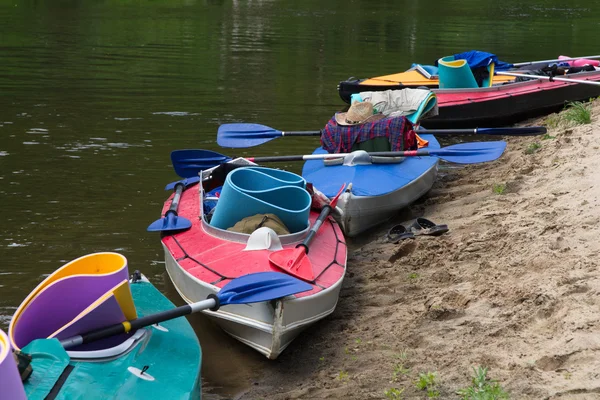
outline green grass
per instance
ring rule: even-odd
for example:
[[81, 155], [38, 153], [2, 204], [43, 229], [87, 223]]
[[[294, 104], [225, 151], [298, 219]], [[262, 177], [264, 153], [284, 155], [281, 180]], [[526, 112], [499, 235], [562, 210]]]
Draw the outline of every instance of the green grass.
[[419, 278], [419, 274], [414, 272], [413, 272], [409, 274], [408, 277], [409, 280], [415, 280]]
[[393, 376], [393, 381], [397, 381], [399, 376], [402, 375], [408, 375], [410, 372], [410, 368], [406, 367], [406, 363], [408, 362], [408, 354], [406, 350], [403, 350], [398, 356], [397, 354], [398, 361], [395, 365], [394, 367]]
[[488, 368], [478, 367], [473, 369], [475, 374], [472, 378], [472, 385], [466, 388], [459, 390], [458, 393], [461, 397], [461, 400], [496, 400], [509, 399], [509, 395], [497, 382], [490, 380], [487, 376]]
[[555, 139], [557, 137], [555, 136], [551, 136], [551, 135], [547, 133], [542, 137], [542, 141], [543, 140]]
[[502, 183], [498, 183], [500, 184], [493, 184], [492, 191], [497, 194], [501, 195], [505, 193], [506, 189], [506, 184]]
[[402, 394], [404, 391], [404, 389], [392, 388], [391, 388], [384, 391], [384, 395], [389, 399], [394, 400], [400, 400], [403, 398]]
[[587, 104], [577, 101], [567, 103], [566, 108], [563, 114], [564, 119], [572, 124], [576, 125], [580, 125], [587, 124], [591, 123], [591, 104], [587, 103]]
[[553, 129], [554, 129], [558, 128], [561, 122], [561, 116], [555, 113], [550, 115], [545, 119], [545, 124], [548, 128]]
[[399, 363], [395, 365], [393, 375], [393, 380], [396, 381], [400, 375], [406, 375], [410, 373], [410, 368], [407, 368], [403, 363]]
[[349, 375], [348, 372], [341, 370], [338, 375], [338, 379], [341, 381], [344, 381], [349, 379]]
[[530, 144], [529, 145], [525, 150], [525, 154], [532, 154], [536, 152], [540, 147], [541, 149], [541, 144], [535, 142]]
[[428, 398], [436, 398], [440, 395], [437, 389], [437, 372], [427, 372], [425, 373], [421, 373], [418, 378], [415, 384], [418, 390], [426, 390]]

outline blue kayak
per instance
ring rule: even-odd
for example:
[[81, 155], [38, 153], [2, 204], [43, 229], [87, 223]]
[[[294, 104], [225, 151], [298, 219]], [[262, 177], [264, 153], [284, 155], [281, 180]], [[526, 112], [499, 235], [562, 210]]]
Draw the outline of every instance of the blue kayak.
[[[342, 212], [336, 218], [347, 236], [354, 236], [390, 218], [402, 208], [411, 204], [430, 190], [436, 178], [439, 159], [433, 156], [422, 156], [420, 157], [406, 157], [399, 162], [389, 163], [374, 163], [363, 165], [327, 165], [321, 160], [310, 160], [303, 165], [302, 176], [309, 182], [313, 183], [316, 188], [330, 198], [336, 195], [343, 183], [350, 185], [338, 201], [338, 207]], [[429, 142], [428, 149], [439, 149], [440, 145], [433, 135], [425, 134], [419, 136]], [[319, 148], [312, 154], [326, 154], [325, 149]]]

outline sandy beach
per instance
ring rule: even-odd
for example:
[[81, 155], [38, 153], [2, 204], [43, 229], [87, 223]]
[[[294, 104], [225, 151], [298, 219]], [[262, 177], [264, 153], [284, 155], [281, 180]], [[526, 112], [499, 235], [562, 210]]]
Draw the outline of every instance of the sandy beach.
[[[457, 391], [470, 385], [474, 367], [488, 367], [488, 374], [514, 399], [600, 399], [600, 320], [600, 276], [598, 266], [600, 228], [599, 197], [600, 160], [598, 140], [600, 101], [592, 104], [592, 124], [567, 127], [556, 114], [538, 120], [528, 121], [528, 125], [548, 125], [548, 136], [507, 137], [508, 147], [503, 156], [495, 162], [458, 168], [443, 168], [433, 189], [417, 204], [367, 237], [351, 241], [348, 272], [335, 313], [303, 334], [279, 359], [265, 364], [264, 376], [241, 399], [318, 399], [322, 398], [365, 399], [459, 399]], [[420, 236], [396, 244], [385, 242], [385, 234], [392, 225], [418, 216], [449, 225], [450, 231], [440, 237]], [[420, 374], [435, 373], [428, 391], [416, 386]]]

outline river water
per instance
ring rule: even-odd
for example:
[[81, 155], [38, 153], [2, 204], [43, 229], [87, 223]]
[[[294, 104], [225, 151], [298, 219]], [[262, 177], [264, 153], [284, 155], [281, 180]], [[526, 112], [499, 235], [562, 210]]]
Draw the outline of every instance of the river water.
[[[600, 53], [595, 41], [600, 24], [600, 4], [587, 1], [523, 0], [435, 0], [425, 1], [313, 0], [291, 1], [264, 0], [50, 1], [0, 1], [0, 280], [0, 328], [5, 329], [14, 310], [31, 289], [49, 273], [76, 257], [96, 251], [119, 251], [129, 259], [131, 269], [140, 269], [176, 303], [182, 303], [170, 283], [165, 281], [163, 257], [158, 234], [145, 232], [148, 224], [160, 217], [160, 206], [169, 193], [163, 190], [166, 183], [178, 179], [170, 165], [169, 152], [178, 148], [204, 148], [232, 155], [307, 154], [318, 145], [318, 138], [283, 138], [259, 147], [234, 152], [219, 148], [215, 141], [219, 124], [233, 122], [256, 122], [287, 131], [320, 129], [337, 109], [344, 107], [336, 92], [337, 82], [351, 76], [367, 77], [399, 72], [414, 62], [430, 64], [439, 57], [473, 49], [495, 52], [503, 61], [516, 62]], [[255, 378], [264, 360], [197, 317], [192, 320], [203, 344], [205, 394], [232, 396]], [[300, 163], [277, 165], [300, 173]]]

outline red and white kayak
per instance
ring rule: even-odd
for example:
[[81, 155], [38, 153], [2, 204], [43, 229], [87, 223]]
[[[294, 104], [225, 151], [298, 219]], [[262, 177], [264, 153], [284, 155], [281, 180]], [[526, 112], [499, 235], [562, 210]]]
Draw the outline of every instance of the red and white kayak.
[[[187, 304], [206, 299], [208, 295], [216, 293], [232, 279], [251, 273], [269, 271], [286, 272], [269, 262], [269, 254], [279, 248], [292, 249], [306, 238], [309, 229], [286, 235], [261, 237], [257, 230], [251, 235], [229, 231], [215, 227], [208, 222], [203, 211], [203, 199], [206, 193], [222, 185], [228, 173], [241, 166], [255, 165], [244, 159], [238, 159], [202, 172], [200, 184], [188, 187], [182, 194], [178, 210], [179, 217], [187, 218], [193, 223], [190, 229], [163, 236], [161, 240], [165, 252], [166, 270], [176, 289]], [[342, 231], [336, 222], [330, 216], [317, 232], [309, 247], [308, 257], [312, 265], [315, 278], [311, 282], [312, 290], [269, 302], [223, 306], [217, 311], [203, 311], [210, 317], [227, 333], [272, 359], [276, 358], [302, 330], [333, 312], [336, 306], [346, 269], [347, 249]], [[319, 214], [311, 210], [309, 216], [310, 227]], [[164, 205], [163, 214], [168, 210], [171, 203], [169, 199]]]
[[[403, 72], [366, 79], [350, 78], [339, 83], [338, 90], [340, 97], [347, 103], [351, 103], [351, 97], [354, 93], [428, 87], [436, 94], [439, 115], [422, 119], [419, 123], [429, 129], [445, 128], [472, 128], [484, 126], [506, 126], [531, 117], [539, 116], [562, 109], [567, 102], [584, 101], [600, 96], [600, 69], [596, 60], [577, 59], [573, 66], [592, 64], [596, 66], [588, 71], [572, 70], [576, 72], [554, 77], [534, 75], [524, 75], [521, 69], [496, 72], [489, 87], [440, 88], [439, 76], [429, 74], [421, 68], [412, 68]], [[521, 82], [516, 77], [528, 77]], [[547, 62], [536, 62], [549, 66]], [[539, 64], [537, 68], [543, 67]]]

